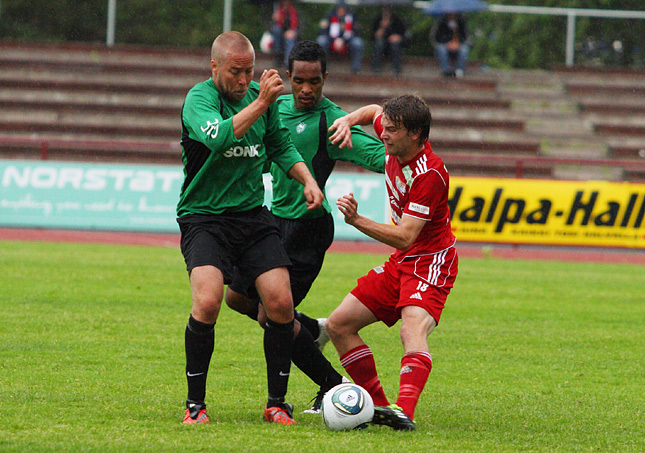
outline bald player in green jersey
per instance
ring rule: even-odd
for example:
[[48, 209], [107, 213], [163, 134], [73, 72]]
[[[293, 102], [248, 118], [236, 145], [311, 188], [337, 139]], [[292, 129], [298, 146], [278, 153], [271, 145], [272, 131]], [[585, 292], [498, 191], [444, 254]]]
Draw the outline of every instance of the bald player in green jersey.
[[189, 274], [192, 297], [192, 309], [185, 332], [186, 372], [188, 391], [184, 421], [185, 425], [209, 422], [205, 404], [206, 380], [214, 344], [214, 327], [222, 302], [225, 284], [231, 282], [234, 267], [249, 278], [262, 299], [267, 316], [264, 344], [268, 383], [268, 399], [263, 416], [267, 421], [287, 425], [294, 423], [292, 406], [285, 402], [293, 348], [294, 328], [294, 307], [289, 285], [288, 267], [291, 263], [280, 241], [280, 232], [270, 212], [263, 206], [264, 198], [263, 169], [268, 162], [276, 165], [299, 184], [307, 210], [320, 210], [324, 196], [281, 123], [275, 101], [283, 88], [282, 80], [276, 70], [267, 70], [261, 75], [259, 83], [253, 82], [255, 55], [251, 42], [239, 32], [228, 32], [218, 36], [213, 43], [211, 54], [212, 77], [192, 88], [187, 95], [182, 110], [182, 157], [185, 177], [177, 209], [178, 221], [181, 232], [181, 248]]
[[[288, 75], [293, 94], [281, 96], [278, 101], [281, 120], [290, 133], [293, 142], [322, 190], [337, 160], [350, 162], [371, 171], [383, 173], [385, 156], [384, 147], [381, 141], [357, 127], [352, 129], [352, 149], [339, 147], [330, 143], [328, 129], [334, 120], [348, 114], [322, 94], [327, 74], [327, 62], [325, 50], [314, 41], [301, 41], [295, 45], [288, 58]], [[323, 209], [314, 211], [306, 209], [301, 189], [276, 164], [272, 164], [270, 169], [273, 180], [273, 194], [271, 210], [281, 230], [283, 244], [292, 263], [289, 270], [294, 306], [298, 306], [304, 299], [321, 269], [326, 251], [333, 241], [334, 225], [330, 206], [327, 200], [323, 200]], [[293, 362], [321, 388], [310, 409], [305, 412], [319, 413], [323, 394], [330, 388], [340, 383], [342, 378], [320, 351], [328, 339], [324, 330], [324, 319], [313, 319], [297, 311], [294, 316], [300, 324], [300, 330], [294, 342]], [[265, 311], [257, 302], [257, 294], [248, 278], [237, 272], [226, 294], [226, 302], [232, 308], [264, 324]]]

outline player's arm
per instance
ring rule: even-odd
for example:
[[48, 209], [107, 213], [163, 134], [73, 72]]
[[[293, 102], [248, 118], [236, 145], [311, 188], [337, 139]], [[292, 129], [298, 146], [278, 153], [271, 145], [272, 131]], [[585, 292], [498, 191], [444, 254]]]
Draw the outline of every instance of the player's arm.
[[288, 171], [288, 175], [304, 186], [304, 193], [308, 210], [313, 210], [321, 207], [324, 199], [324, 196], [316, 181], [311, 174], [305, 163], [301, 161], [293, 165]]
[[358, 204], [352, 193], [337, 199], [337, 205], [339, 209], [343, 214], [345, 222], [353, 226], [360, 231], [370, 237], [399, 250], [404, 251], [408, 249], [414, 242], [425, 224], [425, 220], [407, 215], [403, 215], [399, 225], [386, 224], [378, 223], [357, 213]]
[[360, 108], [346, 115], [335, 120], [330, 127], [329, 131], [334, 133], [329, 138], [331, 143], [341, 148], [347, 147], [352, 148], [351, 135], [351, 127], [357, 125], [361, 126], [371, 124], [377, 116], [381, 114], [383, 109], [380, 105], [372, 104]]
[[242, 138], [251, 127], [267, 110], [276, 100], [283, 90], [283, 82], [277, 70], [271, 69], [263, 72], [260, 78], [258, 97], [247, 106], [232, 117], [233, 125], [233, 134], [238, 139]]

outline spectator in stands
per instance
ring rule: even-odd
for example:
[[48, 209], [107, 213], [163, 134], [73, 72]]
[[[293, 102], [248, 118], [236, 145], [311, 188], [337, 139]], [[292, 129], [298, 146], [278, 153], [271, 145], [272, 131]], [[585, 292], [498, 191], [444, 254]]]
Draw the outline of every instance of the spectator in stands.
[[435, 53], [440, 65], [441, 72], [444, 76], [463, 77], [466, 69], [466, 64], [470, 48], [466, 28], [466, 22], [464, 18], [461, 14], [452, 13], [442, 16], [440, 20], [435, 23], [431, 32], [431, 40], [435, 49]]
[[292, 0], [277, 0], [274, 5], [274, 9], [272, 17], [271, 34], [273, 39], [272, 50], [276, 66], [286, 66], [287, 61], [287, 57], [297, 40], [299, 23], [297, 11], [293, 4]]
[[338, 0], [330, 12], [320, 21], [317, 42], [325, 49], [328, 54], [331, 52], [341, 55], [350, 54], [351, 67], [351, 71], [355, 73], [359, 72], [361, 64], [363, 47], [363, 42], [359, 35], [354, 16], [347, 6], [344, 0]]
[[380, 72], [383, 59], [387, 53], [391, 57], [393, 69], [396, 74], [401, 74], [401, 64], [402, 48], [405, 43], [407, 35], [407, 30], [404, 22], [393, 10], [391, 6], [387, 5], [382, 8], [381, 12], [376, 18], [373, 23], [372, 30], [372, 34], [374, 41], [374, 54], [372, 64], [372, 68], [374, 72]]

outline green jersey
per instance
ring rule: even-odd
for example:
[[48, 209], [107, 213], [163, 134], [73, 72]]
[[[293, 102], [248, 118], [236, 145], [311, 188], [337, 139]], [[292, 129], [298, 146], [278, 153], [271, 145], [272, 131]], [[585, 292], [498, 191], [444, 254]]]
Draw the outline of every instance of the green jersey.
[[[382, 142], [359, 127], [352, 127], [352, 138], [353, 148], [341, 148], [330, 143], [328, 129], [336, 119], [347, 114], [331, 101], [324, 97], [316, 107], [310, 110], [299, 110], [294, 107], [293, 95], [282, 95], [278, 101], [281, 120], [290, 133], [292, 140], [324, 194], [326, 182], [334, 166], [336, 160], [347, 161], [374, 172], [384, 173], [385, 150]], [[303, 191], [277, 166], [272, 164], [270, 169], [273, 179], [273, 194], [271, 210], [277, 216], [290, 219], [320, 217], [332, 211], [326, 197], [323, 203], [324, 210], [307, 211]]]
[[210, 79], [194, 86], [187, 94], [182, 111], [182, 158], [185, 178], [176, 212], [179, 217], [192, 214], [215, 215], [225, 212], [235, 212], [246, 211], [262, 205], [264, 201], [263, 168], [268, 161], [286, 173], [294, 164], [303, 160], [291, 140], [288, 132], [280, 120], [277, 104], [273, 104], [251, 127], [241, 139], [236, 139], [233, 133], [232, 117], [258, 97], [259, 83], [252, 82], [245, 97], [237, 102], [225, 99], [213, 81]]

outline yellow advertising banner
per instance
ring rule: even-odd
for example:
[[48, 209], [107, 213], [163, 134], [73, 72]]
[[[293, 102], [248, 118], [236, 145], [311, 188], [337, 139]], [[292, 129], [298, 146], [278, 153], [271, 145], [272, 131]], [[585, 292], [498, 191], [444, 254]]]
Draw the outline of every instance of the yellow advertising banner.
[[645, 185], [622, 182], [586, 181], [567, 181], [452, 177], [450, 181], [450, 206], [453, 230], [459, 241], [492, 242], [527, 244], [597, 246], [645, 248]]

